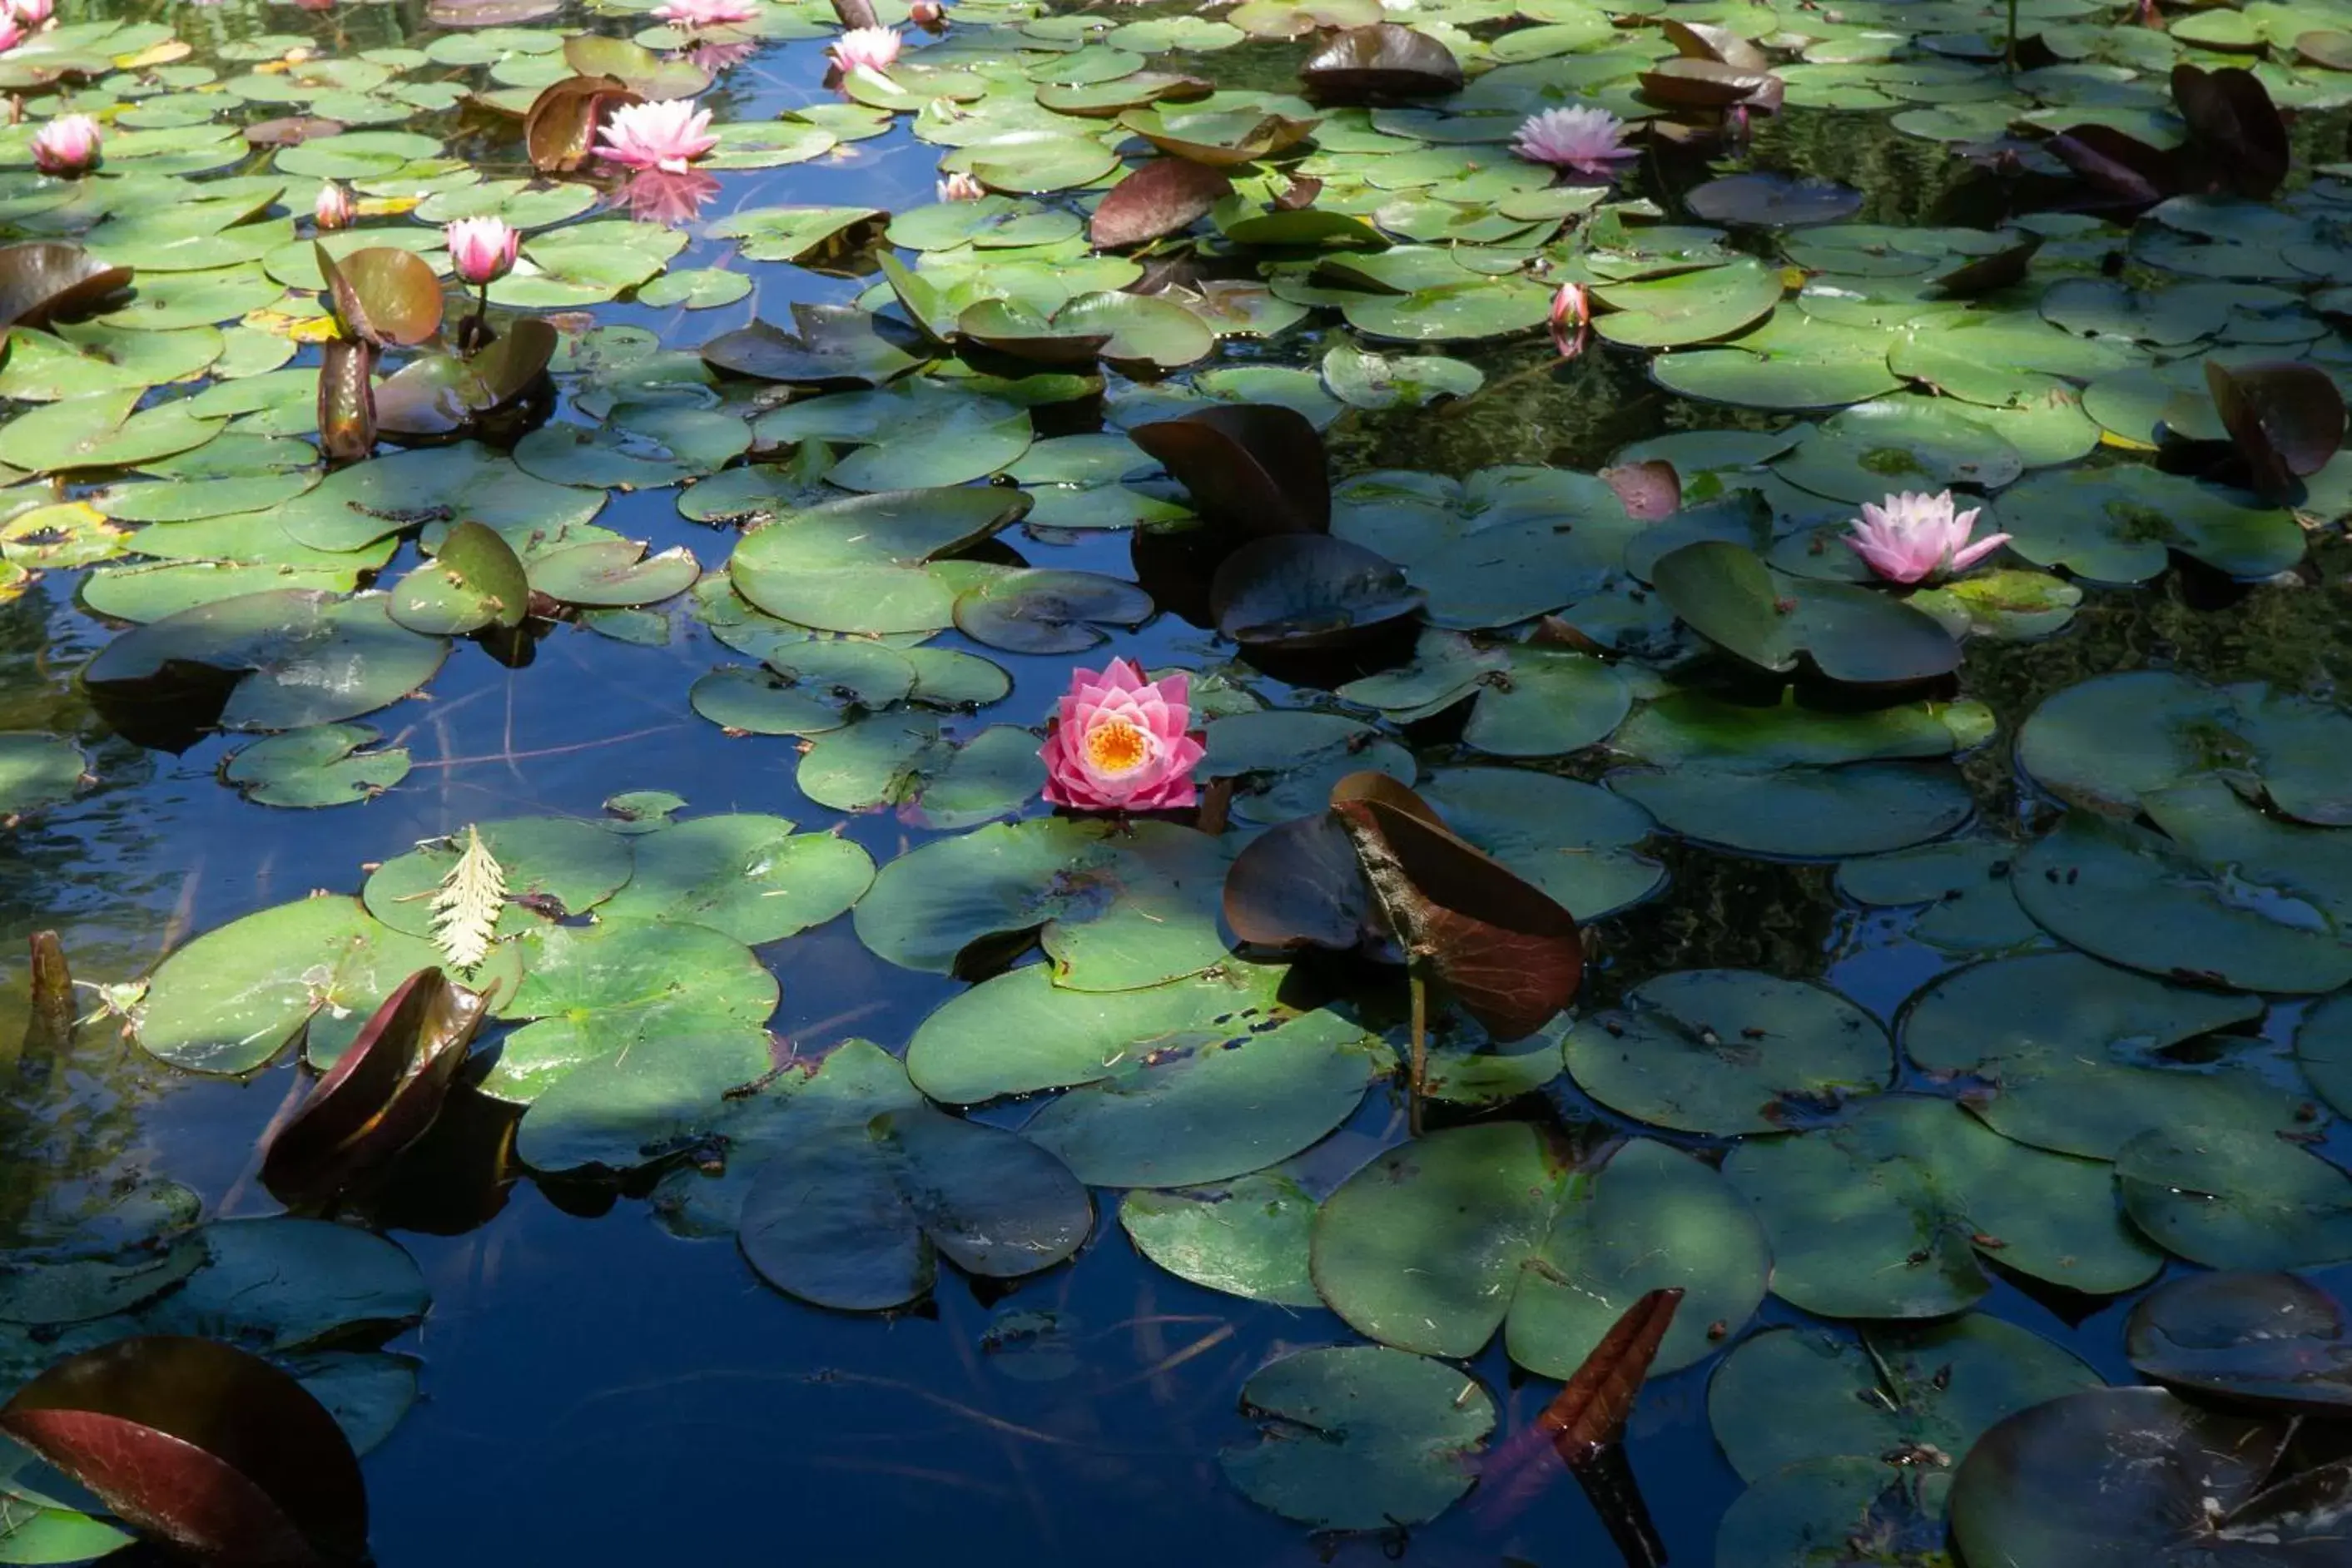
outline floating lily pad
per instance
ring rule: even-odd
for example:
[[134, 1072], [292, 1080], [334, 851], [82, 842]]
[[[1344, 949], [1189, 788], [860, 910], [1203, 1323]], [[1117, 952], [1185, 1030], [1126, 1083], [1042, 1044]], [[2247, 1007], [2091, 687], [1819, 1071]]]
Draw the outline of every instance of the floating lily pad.
[[2116, 1155], [2116, 1174], [2126, 1209], [2138, 1226], [2169, 1250], [2210, 1268], [2255, 1269], [2311, 1267], [2352, 1258], [2352, 1176], [2309, 1152], [2263, 1131], [2194, 1125], [2147, 1130], [2126, 1143]]
[[798, 625], [832, 631], [872, 634], [940, 629], [952, 624], [954, 604], [962, 584], [927, 563], [982, 541], [1024, 515], [1028, 499], [1016, 489], [938, 488], [885, 491], [794, 510], [746, 532], [728, 566], [732, 584], [751, 604]]
[[62, 737], [26, 732], [0, 732], [0, 815], [12, 816], [70, 799], [79, 787], [87, 762], [79, 747]]
[[[601, 906], [631, 877], [629, 847], [596, 823], [566, 817], [540, 816], [494, 819], [468, 825], [500, 867], [508, 900], [497, 921], [500, 939], [519, 936], [558, 920], [579, 916]], [[382, 864], [369, 878], [362, 893], [371, 913], [392, 928], [420, 939], [432, 935], [434, 895], [459, 861], [465, 834], [429, 842]]]
[[1646, 809], [1661, 825], [1693, 840], [1748, 853], [1802, 859], [1834, 858], [1894, 851], [1939, 837], [1969, 820], [1974, 804], [1957, 770], [1927, 763], [1867, 763], [1832, 768], [1790, 768], [1769, 773], [1686, 764], [1669, 771], [1622, 768], [1606, 776], [1607, 787]]
[[2342, 1307], [2327, 1291], [2293, 1273], [2197, 1273], [2167, 1282], [2137, 1302], [2126, 1324], [2126, 1349], [2136, 1369], [2156, 1381], [2207, 1395], [2235, 1406], [2328, 1418], [2352, 1407], [2352, 1342], [2347, 1342]]
[[327, 724], [298, 730], [250, 743], [230, 757], [223, 768], [223, 778], [238, 787], [247, 799], [266, 805], [302, 808], [322, 807], [367, 800], [398, 784], [410, 772], [411, 757], [405, 747], [362, 750], [382, 737], [373, 727], [355, 724]]
[[1259, 1370], [1241, 1390], [1243, 1409], [1265, 1422], [1259, 1443], [1223, 1449], [1219, 1461], [1229, 1480], [1261, 1507], [1317, 1529], [1371, 1531], [1419, 1523], [1438, 1515], [1467, 1490], [1475, 1476], [1475, 1458], [1495, 1426], [1495, 1404], [1484, 1389], [1454, 1365], [1375, 1346], [1341, 1346], [1297, 1352]]
[[2011, 549], [2036, 564], [2062, 567], [2080, 576], [2108, 583], [2138, 583], [2162, 574], [2174, 550], [2236, 577], [2261, 578], [2289, 570], [2303, 559], [2305, 547], [2302, 531], [2285, 510], [2265, 507], [2250, 496], [2236, 494], [2143, 466], [2116, 465], [2036, 474], [2005, 493], [2002, 502], [2003, 526], [2011, 532]]
[[1132, 1189], [1121, 1198], [1118, 1218], [1137, 1249], [1157, 1265], [1194, 1284], [1247, 1299], [1297, 1308], [1320, 1307], [1309, 1273], [1308, 1260], [1316, 1202], [1296, 1181], [1269, 1171], [1222, 1184], [1164, 1191]]
[[1580, 1087], [1604, 1104], [1643, 1121], [1674, 1130], [1723, 1135], [1781, 1131], [1792, 1113], [1883, 1090], [1894, 1081], [1894, 1055], [1885, 1032], [1863, 1010], [1826, 989], [1744, 971], [1695, 969], [1655, 977], [1629, 992], [1622, 1008], [1581, 1018], [1567, 1040], [1567, 1067]]
[[754, 946], [775, 942], [834, 918], [853, 905], [873, 881], [872, 860], [859, 846], [824, 832], [794, 833], [793, 823], [774, 816], [740, 814], [697, 818], [634, 839], [635, 871], [604, 908], [605, 918], [708, 925]]

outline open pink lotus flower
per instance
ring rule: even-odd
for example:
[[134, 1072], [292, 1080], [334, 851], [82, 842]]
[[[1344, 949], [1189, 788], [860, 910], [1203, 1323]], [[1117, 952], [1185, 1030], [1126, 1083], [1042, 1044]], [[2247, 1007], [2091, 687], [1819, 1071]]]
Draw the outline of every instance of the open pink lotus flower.
[[696, 109], [691, 100], [679, 99], [626, 105], [615, 110], [598, 133], [603, 144], [596, 149], [600, 159], [627, 167], [685, 174], [693, 161], [704, 155], [718, 144], [718, 138], [709, 132], [710, 110]]
[[667, 0], [651, 13], [655, 18], [683, 27], [698, 28], [744, 23], [755, 20], [760, 13], [759, 0]]
[[1909, 584], [1937, 581], [1964, 570], [1996, 551], [2011, 537], [2002, 532], [1970, 542], [1969, 534], [1981, 509], [1957, 512], [1954, 496], [1948, 490], [1937, 495], [1909, 492], [1887, 496], [1881, 505], [1863, 504], [1862, 516], [1843, 540], [1880, 577], [1897, 584]]
[[33, 137], [30, 150], [37, 167], [44, 174], [60, 176], [79, 176], [96, 167], [100, 160], [101, 137], [98, 122], [87, 114], [68, 114], [52, 120]]
[[894, 27], [871, 27], [846, 30], [827, 50], [834, 66], [844, 76], [861, 69], [877, 73], [886, 72], [900, 53], [903, 39]]
[[510, 272], [519, 253], [520, 233], [497, 216], [481, 216], [450, 222], [445, 228], [446, 244], [457, 277], [469, 286], [483, 287]]
[[1051, 804], [1088, 811], [1152, 811], [1193, 805], [1199, 795], [1192, 773], [1205, 752], [1202, 736], [1190, 731], [1189, 679], [1181, 673], [1152, 682], [1130, 661], [1114, 658], [1103, 672], [1074, 670], [1069, 692], [1061, 699], [1040, 752], [1048, 772], [1043, 796]]
[[1616, 163], [1638, 156], [1638, 151], [1622, 145], [1625, 123], [1614, 114], [1598, 108], [1581, 106], [1552, 109], [1529, 117], [1517, 130], [1511, 151], [1525, 159], [1601, 176], [1614, 175]]

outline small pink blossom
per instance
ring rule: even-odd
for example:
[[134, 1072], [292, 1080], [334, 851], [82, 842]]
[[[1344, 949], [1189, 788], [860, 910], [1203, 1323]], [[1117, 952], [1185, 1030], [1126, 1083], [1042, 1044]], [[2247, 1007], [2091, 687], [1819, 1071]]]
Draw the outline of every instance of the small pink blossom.
[[969, 173], [956, 172], [947, 175], [936, 184], [936, 198], [940, 203], [975, 201], [984, 198], [988, 193], [985, 186]]
[[51, 24], [54, 9], [54, 0], [7, 0], [7, 9], [26, 29], [38, 29]]
[[1887, 496], [1881, 505], [1864, 504], [1851, 533], [1841, 537], [1883, 579], [1904, 585], [1937, 581], [1965, 570], [1998, 549], [2011, 537], [2004, 532], [1969, 542], [1969, 534], [1981, 509], [1958, 512], [1951, 491], [1933, 495], [1909, 492]]
[[720, 193], [719, 181], [709, 174], [697, 172], [679, 174], [654, 170], [635, 172], [616, 193], [615, 205], [625, 205], [635, 219], [672, 226], [688, 226], [698, 218], [702, 207]]
[[604, 143], [596, 150], [603, 160], [635, 169], [655, 169], [675, 174], [686, 173], [690, 163], [718, 145], [718, 138], [709, 132], [710, 110], [696, 109], [690, 100], [679, 99], [627, 105], [616, 110], [598, 133]]
[[740, 40], [728, 42], [702, 41], [683, 51], [683, 58], [712, 75], [716, 76], [751, 58], [758, 52], [760, 46], [756, 41]]
[[759, 0], [667, 0], [651, 13], [654, 17], [686, 28], [699, 28], [751, 22], [758, 17], [760, 11]]
[[1588, 338], [1591, 315], [1590, 298], [1584, 285], [1565, 281], [1556, 291], [1549, 312], [1550, 333], [1560, 358], [1572, 359], [1581, 353]]
[[0, 12], [0, 55], [11, 52], [23, 43], [27, 35], [25, 27], [13, 12]]
[[322, 184], [314, 203], [314, 219], [317, 228], [321, 231], [338, 230], [351, 226], [356, 216], [356, 205], [351, 190], [339, 182], [331, 180]]
[[899, 56], [902, 45], [901, 35], [894, 28], [874, 27], [846, 30], [827, 50], [834, 68], [845, 76], [861, 70], [880, 74], [886, 72]]
[[1613, 175], [1615, 163], [1638, 156], [1637, 151], [1621, 145], [1625, 123], [1612, 113], [1598, 108], [1580, 106], [1548, 110], [1527, 119], [1517, 130], [1512, 150], [1522, 158], [1595, 175]]
[[520, 234], [503, 220], [493, 216], [456, 220], [446, 226], [445, 238], [456, 274], [468, 286], [482, 287], [505, 276], [514, 266], [519, 251]]
[[1089, 811], [1151, 811], [1191, 806], [1199, 799], [1192, 771], [1206, 752], [1202, 735], [1190, 731], [1189, 679], [1181, 673], [1152, 682], [1129, 660], [1114, 658], [1104, 671], [1074, 670], [1069, 692], [1061, 699], [1040, 752], [1048, 772], [1043, 796], [1053, 805]]
[[44, 174], [61, 176], [79, 176], [96, 167], [100, 162], [101, 137], [98, 122], [87, 114], [68, 114], [52, 120], [32, 138], [31, 150], [36, 165]]

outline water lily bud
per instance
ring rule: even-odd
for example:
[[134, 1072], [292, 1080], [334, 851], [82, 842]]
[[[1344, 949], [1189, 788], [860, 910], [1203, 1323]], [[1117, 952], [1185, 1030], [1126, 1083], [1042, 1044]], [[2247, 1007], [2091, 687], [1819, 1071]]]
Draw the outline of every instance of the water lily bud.
[[914, 0], [909, 9], [909, 20], [928, 33], [940, 34], [945, 32], [948, 25], [944, 7], [935, 0]]
[[36, 165], [42, 173], [63, 177], [79, 176], [96, 167], [100, 162], [101, 138], [98, 122], [87, 114], [69, 114], [52, 120], [32, 139], [31, 151]]
[[8, 0], [8, 8], [11, 14], [28, 29], [39, 29], [51, 22], [54, 8], [54, 0]]
[[335, 230], [351, 226], [355, 216], [355, 203], [350, 190], [339, 182], [328, 181], [320, 189], [314, 206], [315, 226], [321, 231]]
[[460, 279], [470, 286], [482, 287], [506, 275], [515, 264], [520, 246], [520, 232], [498, 217], [480, 217], [457, 220], [447, 225], [444, 234], [454, 268]]
[[986, 188], [973, 176], [967, 173], [956, 172], [937, 182], [936, 191], [937, 200], [942, 203], [982, 200], [987, 194]]

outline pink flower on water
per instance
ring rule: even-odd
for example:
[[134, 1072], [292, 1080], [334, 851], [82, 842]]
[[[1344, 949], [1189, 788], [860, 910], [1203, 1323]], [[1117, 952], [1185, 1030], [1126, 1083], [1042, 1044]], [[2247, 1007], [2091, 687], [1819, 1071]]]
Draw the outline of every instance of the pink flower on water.
[[936, 198], [940, 203], [982, 200], [988, 194], [985, 186], [969, 173], [951, 173], [936, 183]]
[[446, 226], [445, 239], [457, 276], [469, 286], [483, 287], [510, 272], [519, 253], [520, 233], [499, 217], [487, 216], [457, 220]]
[[1622, 146], [1625, 122], [1605, 110], [1581, 106], [1549, 110], [1526, 119], [1517, 132], [1512, 150], [1522, 158], [1595, 175], [1613, 175], [1615, 163], [1638, 156], [1637, 151]]
[[1581, 353], [1588, 338], [1591, 315], [1590, 298], [1585, 287], [1576, 282], [1567, 282], [1560, 285], [1554, 297], [1549, 313], [1550, 333], [1560, 358], [1572, 359]]
[[321, 184], [314, 204], [314, 219], [317, 228], [321, 231], [338, 230], [351, 226], [356, 215], [356, 205], [351, 190], [339, 182], [330, 180]]
[[651, 13], [654, 17], [683, 27], [697, 28], [743, 23], [755, 20], [760, 13], [759, 0], [667, 0]]
[[901, 50], [902, 37], [895, 28], [872, 27], [847, 30], [827, 49], [835, 68], [845, 75], [862, 70], [883, 74], [898, 58]]
[[679, 99], [628, 105], [616, 110], [598, 134], [604, 143], [596, 150], [602, 159], [628, 167], [679, 174], [718, 144], [718, 138], [709, 132], [710, 110], [696, 109], [691, 100]]
[[7, 0], [7, 8], [10, 14], [27, 29], [38, 29], [51, 22], [54, 7], [54, 0]]
[[1903, 584], [1937, 581], [1966, 569], [2006, 543], [2011, 536], [2002, 532], [1969, 543], [1969, 534], [1980, 508], [1956, 513], [1954, 496], [1948, 490], [1939, 494], [1905, 493], [1887, 496], [1882, 505], [1863, 504], [1862, 516], [1843, 540], [1883, 579]]
[[674, 226], [688, 226], [698, 219], [703, 206], [720, 193], [719, 182], [709, 174], [695, 172], [677, 174], [656, 170], [635, 173], [616, 193], [615, 205], [625, 205], [635, 219]]
[[100, 161], [101, 137], [97, 121], [86, 114], [69, 114], [54, 119], [34, 136], [30, 148], [37, 167], [44, 174], [63, 176], [79, 176], [96, 167]]
[[1074, 670], [1070, 691], [1061, 699], [1040, 752], [1048, 772], [1043, 796], [1051, 804], [1088, 811], [1151, 811], [1193, 805], [1199, 795], [1192, 773], [1205, 752], [1202, 737], [1189, 731], [1189, 679], [1181, 672], [1160, 681], [1149, 681], [1132, 662], [1115, 658], [1100, 675], [1083, 669]]
[[0, 55], [12, 51], [23, 42], [27, 35], [24, 26], [12, 12], [0, 12]]
[[740, 40], [730, 42], [703, 41], [683, 51], [683, 58], [714, 76], [730, 68], [757, 54], [760, 45], [754, 41]]

